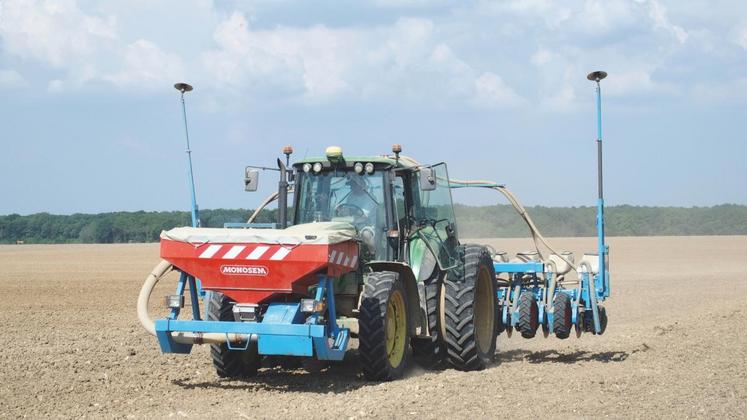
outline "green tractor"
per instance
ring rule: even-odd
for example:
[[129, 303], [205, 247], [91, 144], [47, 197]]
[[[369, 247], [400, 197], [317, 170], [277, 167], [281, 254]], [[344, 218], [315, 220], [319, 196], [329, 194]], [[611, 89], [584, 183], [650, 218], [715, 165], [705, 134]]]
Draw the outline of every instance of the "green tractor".
[[[278, 195], [280, 229], [288, 226], [287, 195], [290, 187], [294, 194], [290, 224], [296, 226], [326, 222], [345, 222], [354, 225], [359, 252], [357, 268], [335, 279], [334, 289], [336, 316], [341, 325], [351, 325], [354, 334], [357, 319], [358, 352], [364, 375], [370, 380], [390, 380], [402, 376], [411, 356], [428, 369], [447, 363], [459, 370], [477, 370], [485, 368], [494, 358], [499, 309], [496, 300], [496, 278], [490, 253], [485, 246], [459, 243], [446, 163], [422, 165], [400, 154], [401, 146], [394, 145], [393, 156], [371, 157], [346, 157], [338, 146], [328, 148], [324, 157], [306, 158], [293, 164], [291, 171], [278, 159], [281, 177]], [[258, 170], [249, 166], [245, 180], [247, 190], [256, 190]]]
[[[427, 368], [447, 364], [461, 370], [483, 370], [494, 356], [498, 321], [496, 278], [490, 252], [483, 246], [459, 243], [446, 164], [422, 165], [400, 154], [401, 148], [396, 144], [390, 157], [346, 157], [338, 147], [329, 147], [324, 157], [303, 159], [289, 168], [291, 149], [286, 147], [286, 163], [278, 159], [279, 191], [269, 197], [246, 223], [227, 224], [224, 228], [180, 227], [161, 233], [161, 263], [148, 275], [138, 298], [138, 316], [145, 329], [157, 338], [163, 353], [189, 353], [194, 344], [209, 344], [214, 365], [219, 377], [240, 378], [256, 374], [263, 361], [269, 358], [307, 357], [335, 361], [343, 360], [351, 337], [358, 337], [358, 354], [366, 379], [391, 380], [402, 376], [412, 356]], [[171, 312], [165, 319], [153, 320], [148, 313], [148, 302], [157, 282], [172, 269], [181, 272], [176, 293], [165, 299]], [[278, 199], [278, 224], [253, 223], [261, 208]], [[261, 167], [246, 167], [245, 190], [256, 191]], [[178, 320], [187, 287], [191, 303], [192, 320]], [[288, 205], [288, 193], [293, 189], [293, 207]], [[207, 306], [204, 317], [200, 314], [200, 303]]]

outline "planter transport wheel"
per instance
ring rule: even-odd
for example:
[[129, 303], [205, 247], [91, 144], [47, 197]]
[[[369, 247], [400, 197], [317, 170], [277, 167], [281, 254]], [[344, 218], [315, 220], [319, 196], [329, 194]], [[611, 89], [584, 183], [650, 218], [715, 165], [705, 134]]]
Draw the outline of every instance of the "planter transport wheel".
[[538, 311], [538, 307], [533, 293], [524, 290], [519, 297], [519, 318], [517, 328], [518, 330], [524, 338], [532, 338], [534, 337], [539, 326]]

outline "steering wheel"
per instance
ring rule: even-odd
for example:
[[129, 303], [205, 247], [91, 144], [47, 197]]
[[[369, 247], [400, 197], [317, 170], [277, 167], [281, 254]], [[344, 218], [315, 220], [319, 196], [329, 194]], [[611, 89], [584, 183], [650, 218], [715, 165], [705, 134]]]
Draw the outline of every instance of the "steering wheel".
[[345, 203], [339, 203], [335, 208], [335, 215], [344, 217], [349, 216], [353, 216], [354, 220], [358, 220], [362, 219], [366, 217], [365, 212], [358, 206], [353, 204]]

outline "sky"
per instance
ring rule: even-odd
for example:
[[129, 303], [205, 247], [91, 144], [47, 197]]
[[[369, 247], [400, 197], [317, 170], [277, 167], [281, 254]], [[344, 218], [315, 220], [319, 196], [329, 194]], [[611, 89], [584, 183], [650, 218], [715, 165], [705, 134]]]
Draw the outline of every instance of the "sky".
[[[340, 145], [348, 156], [389, 154], [392, 143], [401, 143], [405, 153], [423, 163], [448, 162], [450, 176], [462, 179], [490, 179], [507, 185], [525, 204], [549, 206], [594, 205], [596, 198], [596, 120], [594, 84], [585, 78], [590, 71], [603, 70], [610, 74], [602, 83], [606, 203], [613, 205], [706, 206], [724, 203], [747, 204], [747, 2], [638, 0], [576, 1], [448, 1], [444, 0], [296, 1], [74, 1], [0, 0], [0, 214], [48, 212], [60, 214], [145, 210], [186, 210], [189, 206], [184, 132], [179, 95], [172, 85], [185, 80], [196, 87], [186, 98], [198, 203], [201, 208], [252, 208], [278, 186], [274, 172], [262, 172], [258, 193], [243, 192], [243, 170], [246, 165], [272, 166], [286, 143], [295, 147], [294, 158], [323, 154], [326, 145]], [[454, 201], [478, 205], [504, 202], [495, 192], [456, 190]]]

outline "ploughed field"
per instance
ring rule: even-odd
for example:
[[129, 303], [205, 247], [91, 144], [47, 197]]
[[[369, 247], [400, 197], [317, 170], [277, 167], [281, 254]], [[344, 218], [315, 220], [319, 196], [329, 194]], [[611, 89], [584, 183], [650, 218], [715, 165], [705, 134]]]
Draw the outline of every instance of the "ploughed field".
[[[598, 338], [590, 334], [566, 340], [499, 336], [496, 363], [481, 372], [425, 371], [413, 365], [403, 380], [387, 383], [369, 383], [360, 376], [354, 349], [348, 352], [345, 362], [329, 365], [308, 363], [299, 368], [267, 367], [248, 381], [220, 380], [213, 371], [207, 346], [197, 346], [191, 355], [162, 355], [155, 340], [139, 326], [135, 310], [136, 296], [145, 277], [158, 261], [158, 245], [0, 245], [0, 286], [4, 296], [0, 311], [0, 418], [37, 417], [214, 418], [309, 418], [410, 417], [415, 418], [558, 417], [746, 417], [747, 407], [747, 237], [672, 237], [610, 238], [612, 297], [606, 303], [610, 319], [607, 332]], [[559, 250], [585, 251], [595, 249], [595, 238], [554, 239], [550, 242]], [[531, 248], [528, 239], [479, 240], [512, 253]], [[170, 275], [154, 293], [154, 298], [172, 292], [176, 276]]]

